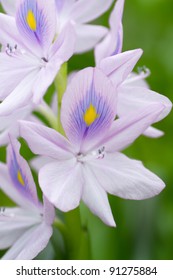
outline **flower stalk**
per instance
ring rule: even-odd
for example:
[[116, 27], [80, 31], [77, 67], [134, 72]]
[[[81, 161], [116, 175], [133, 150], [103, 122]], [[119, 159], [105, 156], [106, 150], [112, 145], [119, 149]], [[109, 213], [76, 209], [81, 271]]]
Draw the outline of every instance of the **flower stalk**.
[[79, 207], [75, 209], [66, 213], [65, 214], [65, 221], [67, 226], [68, 234], [69, 232], [67, 243], [68, 253], [69, 259], [83, 260], [90, 259], [90, 245], [89, 234], [87, 229], [83, 229], [81, 223], [80, 211]]
[[58, 126], [58, 121], [56, 117], [50, 107], [45, 103], [43, 104], [45, 105], [41, 104], [38, 108], [37, 111], [43, 115], [46, 119], [51, 127], [56, 130], [57, 130]]
[[69, 64], [65, 63], [61, 66], [60, 70], [57, 75], [54, 82], [57, 94], [58, 106], [58, 120], [57, 131], [64, 135], [64, 130], [62, 126], [61, 119], [61, 106], [62, 98], [67, 86], [67, 81], [68, 65]]

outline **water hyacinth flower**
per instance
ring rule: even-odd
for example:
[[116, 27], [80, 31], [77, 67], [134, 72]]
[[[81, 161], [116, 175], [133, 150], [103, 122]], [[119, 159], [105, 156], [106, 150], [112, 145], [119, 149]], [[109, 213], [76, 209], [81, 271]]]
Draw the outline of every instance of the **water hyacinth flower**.
[[0, 42], [2, 45], [2, 51], [0, 54], [0, 79], [1, 83], [0, 96], [0, 100], [4, 100], [0, 105], [0, 116], [11, 114], [15, 110], [27, 105], [31, 100], [36, 104], [40, 103], [45, 92], [53, 81], [63, 62], [67, 61], [72, 55], [74, 51], [75, 39], [74, 29], [70, 23], [66, 25], [57, 38], [55, 37], [56, 33], [56, 12], [54, 0], [47, 0], [43, 1], [39, 0], [35, 0], [31, 1], [27, 0], [19, 0], [17, 5], [15, 18], [4, 14], [0, 14]]
[[138, 200], [148, 198], [158, 194], [164, 188], [165, 184], [155, 175], [144, 167], [141, 162], [130, 159], [119, 152], [130, 144], [152, 124], [164, 108], [162, 104], [154, 104], [142, 110], [135, 112], [115, 121], [117, 104], [117, 93], [113, 84], [101, 71], [95, 68], [87, 68], [77, 73], [68, 87], [62, 101], [61, 118], [62, 124], [67, 138], [54, 130], [40, 125], [25, 121], [20, 121], [20, 135], [27, 141], [30, 148], [35, 154], [47, 157], [53, 161], [42, 167], [39, 173], [39, 184], [44, 194], [54, 206], [65, 212], [76, 208], [82, 199], [94, 214], [101, 218], [105, 223], [111, 226], [116, 226], [114, 221], [107, 196], [108, 193], [127, 199], [133, 199]]
[[90, 24], [87, 23], [94, 20], [101, 15], [106, 12], [113, 2], [113, 0], [77, 0], [79, 1], [71, 0], [55, 0], [57, 8], [57, 18], [58, 22], [57, 27], [57, 33], [59, 33], [63, 27], [67, 22], [71, 21], [73, 22], [77, 37], [76, 47], [75, 52], [80, 53], [85, 52], [93, 48], [107, 33], [107, 29], [106, 27]]
[[3, 257], [3, 259], [33, 259], [46, 247], [52, 234], [52, 225], [55, 215], [53, 207], [44, 196], [43, 205], [39, 202], [37, 195], [36, 188], [30, 169], [26, 161], [19, 154], [20, 145], [18, 141], [14, 139], [11, 139], [11, 143], [8, 147], [7, 154], [7, 165], [0, 163], [0, 186], [4, 193], [12, 199], [18, 206], [9, 208], [1, 208], [0, 215], [0, 249], [5, 249], [10, 248]]
[[[79, 53], [87, 51], [93, 48], [107, 33], [107, 28], [100, 26], [87, 23], [92, 21], [101, 15], [106, 12], [113, 2], [113, 0], [77, 0], [79, 1], [73, 0], [55, 0], [57, 16], [57, 25], [56, 30], [57, 34], [60, 34], [65, 25], [70, 22], [74, 22], [73, 23], [77, 37], [75, 52]], [[6, 12], [11, 15], [15, 15], [15, 5], [18, 0], [2, 0], [1, 2]]]
[[[172, 107], [172, 103], [170, 101], [167, 97], [150, 90], [146, 84], [142, 81], [151, 73], [147, 70], [148, 71], [143, 71], [137, 76], [132, 78], [132, 74], [126, 78], [127, 79], [120, 84], [118, 89], [119, 95], [117, 111], [118, 116], [121, 117], [137, 109], [141, 108], [141, 109], [148, 105], [158, 103], [164, 104], [165, 108], [156, 120], [156, 122], [160, 121], [167, 116], [170, 112]], [[116, 85], [116, 72], [123, 55], [122, 51], [123, 39], [122, 16], [123, 16], [124, 0], [117, 0], [114, 8], [110, 16], [109, 22], [110, 26], [110, 30], [103, 41], [96, 46], [95, 51], [95, 59], [97, 67], [100, 68]], [[143, 133], [147, 136], [152, 137], [159, 137], [163, 135], [163, 132], [159, 130], [152, 127], [150, 127]]]

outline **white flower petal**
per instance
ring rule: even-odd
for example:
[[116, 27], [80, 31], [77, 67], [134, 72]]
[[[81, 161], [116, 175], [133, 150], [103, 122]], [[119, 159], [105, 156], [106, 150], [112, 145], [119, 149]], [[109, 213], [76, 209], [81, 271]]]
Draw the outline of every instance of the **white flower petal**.
[[145, 107], [157, 104], [162, 104], [166, 107], [165, 108], [161, 113], [155, 121], [159, 121], [167, 116], [170, 112], [172, 108], [172, 104], [170, 100], [165, 96], [155, 92], [143, 87], [139, 87], [135, 86], [135, 87], [121, 85], [118, 90], [119, 94], [118, 107], [118, 115], [121, 117], [125, 115], [127, 115], [127, 113], [131, 113], [137, 110], [145, 108]]
[[40, 70], [34, 83], [33, 82], [32, 90], [33, 96], [32, 101], [33, 99], [34, 104], [38, 105], [41, 104], [42, 99], [48, 88], [51, 85], [55, 78], [62, 64], [62, 62], [61, 60], [55, 61], [54, 60], [50, 62], [44, 67]]
[[91, 50], [107, 33], [107, 28], [100, 26], [87, 24], [83, 24], [81, 25], [77, 25], [76, 28], [77, 39], [75, 51], [77, 53], [82, 53]]
[[43, 125], [25, 121], [21, 121], [20, 124], [20, 134], [28, 143], [31, 150], [36, 154], [37, 154], [57, 159], [62, 160], [68, 159], [73, 157], [72, 153], [71, 152], [72, 148], [70, 144], [67, 139], [60, 134], [54, 130]]
[[2, 0], [0, 1], [4, 9], [9, 15], [13, 15], [13, 16], [15, 15], [16, 5], [16, 0]]
[[74, 53], [75, 46], [76, 40], [76, 35], [75, 30], [73, 24], [69, 23], [67, 23], [64, 27], [55, 41], [52, 45], [49, 52], [49, 57], [55, 65], [57, 67], [56, 65], [60, 63], [59, 62], [60, 60], [62, 64], [63, 63], [69, 60], [69, 59]]
[[8, 44], [13, 47], [14, 47], [16, 43], [18, 45], [21, 46], [22, 44], [20, 38], [19, 40], [20, 36], [18, 30], [16, 26], [15, 18], [12, 16], [6, 15], [2, 13], [0, 13], [0, 27], [1, 25], [0, 34], [0, 41], [3, 46], [6, 47], [7, 45]]
[[[31, 57], [27, 54], [21, 54], [17, 56], [10, 56], [5, 53], [5, 52], [1, 52], [3, 53], [0, 53], [0, 79], [1, 83], [0, 92], [0, 99], [2, 100], [10, 94], [21, 82], [23, 80], [33, 71], [35, 72], [35, 70], [37, 67], [38, 62]], [[23, 85], [23, 91], [24, 89], [25, 83], [27, 83], [25, 79], [25, 82]], [[20, 89], [21, 93], [22, 89]], [[14, 47], [13, 44], [12, 47]]]
[[44, 195], [43, 197], [44, 213], [44, 220], [46, 224], [51, 226], [52, 225], [55, 218], [55, 210], [53, 206], [47, 199]]
[[92, 160], [89, 162], [90, 166], [99, 183], [107, 192], [112, 194], [123, 198], [128, 199], [140, 200], [149, 198], [154, 196], [158, 194], [162, 191], [165, 186], [164, 182], [158, 177], [153, 173], [146, 169], [140, 161], [132, 160], [122, 154], [118, 153], [111, 154], [107, 153], [103, 159], [97, 160], [99, 159]]
[[30, 119], [32, 115], [33, 106], [25, 106], [25, 107], [16, 111], [8, 116], [4, 117], [1, 117], [0, 130], [0, 146], [3, 146], [9, 144], [9, 139], [10, 141], [9, 134], [15, 138], [17, 138], [19, 135], [19, 124], [18, 122], [19, 120]]
[[95, 215], [99, 217], [102, 221], [108, 225], [113, 227], [115, 226], [115, 222], [113, 217], [109, 203], [106, 192], [105, 191], [102, 187], [102, 186], [93, 172], [92, 168], [86, 163], [83, 168], [83, 174], [85, 182], [83, 188], [82, 199], [84, 202]]
[[115, 121], [114, 122], [108, 133], [104, 137], [104, 139], [102, 139], [97, 143], [97, 147], [93, 145], [93, 149], [98, 147], [99, 146], [105, 146], [107, 151], [111, 152], [120, 151], [125, 148], [136, 140], [151, 124], [155, 122], [159, 115], [161, 114], [165, 107], [161, 104], [153, 104], [142, 110], [138, 110], [134, 113], [129, 114]]
[[2, 259], [5, 260], [30, 260], [36, 257], [47, 245], [52, 234], [52, 228], [44, 223], [35, 226], [26, 231], [17, 241], [7, 252], [3, 257]]
[[79, 0], [81, 1], [76, 1], [74, 5], [72, 6], [72, 10], [70, 16], [78, 23], [84, 23], [89, 22], [95, 19], [101, 15], [108, 10], [111, 5], [113, 1], [114, 0]]
[[6, 116], [12, 113], [16, 110], [21, 108], [21, 107], [25, 106], [29, 103], [30, 103], [32, 95], [32, 87], [37, 75], [38, 71], [39, 70], [34, 70], [36, 71], [33, 71], [24, 78], [11, 93], [11, 94], [8, 95], [0, 105], [0, 116]]
[[164, 132], [153, 127], [149, 127], [143, 134], [148, 137], [155, 138], [156, 138], [160, 137], [164, 135]]
[[0, 248], [3, 249], [7, 248], [13, 245], [19, 237], [27, 231], [27, 229], [39, 222], [41, 219], [41, 217], [35, 213], [30, 211], [25, 210], [21, 208], [4, 208], [4, 210], [0, 215]]
[[53, 159], [46, 157], [41, 156], [37, 156], [30, 161], [30, 166], [37, 172], [39, 172], [40, 169], [47, 164], [53, 161], [51, 160]]
[[81, 198], [83, 182], [82, 178], [81, 169], [81, 164], [77, 164], [75, 158], [65, 161], [53, 162], [46, 165], [40, 170], [39, 177], [39, 183], [42, 190], [44, 194], [51, 203], [62, 211], [66, 212], [78, 207]]
[[97, 45], [95, 49], [95, 59], [97, 66], [101, 60], [107, 57], [115, 55], [121, 52], [122, 51], [123, 37], [122, 17], [123, 13], [124, 4], [124, 0], [117, 0], [114, 8], [110, 16], [109, 23], [110, 27], [110, 31], [109, 32], [102, 42]]
[[99, 67], [109, 78], [113, 83], [115, 86], [119, 85], [126, 80], [126, 79], [133, 69], [142, 54], [142, 50], [140, 49], [134, 49], [136, 50], [132, 50], [121, 53], [104, 59], [100, 62]]

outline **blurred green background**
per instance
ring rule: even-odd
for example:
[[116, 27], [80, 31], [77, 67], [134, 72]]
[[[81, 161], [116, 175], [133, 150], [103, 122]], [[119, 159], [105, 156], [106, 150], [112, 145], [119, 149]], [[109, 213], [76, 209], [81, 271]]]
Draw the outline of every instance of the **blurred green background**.
[[[168, 117], [155, 126], [165, 132], [165, 136], [159, 139], [150, 139], [142, 136], [129, 148], [125, 152], [128, 156], [142, 161], [145, 166], [162, 178], [166, 185], [165, 190], [157, 197], [143, 201], [129, 201], [110, 196], [111, 205], [117, 226], [114, 230], [105, 226], [96, 218], [92, 216], [91, 229], [91, 238], [93, 257], [95, 259], [173, 259], [173, 121], [173, 111]], [[123, 21], [124, 31], [124, 39], [123, 50], [142, 48], [144, 53], [137, 66], [138, 67], [145, 65], [151, 70], [151, 75], [147, 80], [152, 90], [154, 90], [167, 96], [173, 101], [173, 19], [172, 15], [173, 7], [173, 1], [169, 0], [126, 0], [125, 5]], [[93, 52], [88, 54], [71, 58], [70, 69], [86, 67], [93, 62]], [[110, 11], [98, 20], [96, 22], [107, 26]]]
[[[155, 126], [165, 132], [165, 136], [159, 139], [150, 139], [142, 136], [129, 148], [125, 152], [128, 156], [142, 161], [145, 166], [162, 178], [166, 185], [165, 190], [157, 197], [143, 201], [129, 201], [110, 196], [110, 202], [117, 226], [114, 230], [106, 226], [97, 218], [84, 209], [85, 214], [88, 218], [88, 224], [90, 236], [92, 259], [173, 259], [173, 129], [172, 112], [168, 117]], [[147, 80], [152, 89], [167, 96], [173, 101], [173, 18], [172, 14], [173, 8], [173, 1], [169, 0], [126, 0], [123, 20], [124, 32], [124, 45], [123, 50], [142, 48], [144, 53], [137, 66], [147, 66], [151, 71], [151, 75]], [[50, 243], [48, 247], [39, 257], [42, 258], [65, 258], [61, 244], [62, 242], [61, 237], [56, 231], [52, 239], [53, 243], [56, 243], [57, 249], [53, 250]], [[94, 65], [93, 52], [90, 52], [83, 55], [74, 56], [70, 61], [69, 66], [70, 71]], [[109, 11], [95, 23], [108, 26]], [[1, 196], [0, 204], [6, 205], [10, 203], [7, 199]], [[5, 158], [5, 149], [1, 147], [0, 151], [3, 162]], [[57, 243], [57, 236], [59, 241], [60, 246]]]

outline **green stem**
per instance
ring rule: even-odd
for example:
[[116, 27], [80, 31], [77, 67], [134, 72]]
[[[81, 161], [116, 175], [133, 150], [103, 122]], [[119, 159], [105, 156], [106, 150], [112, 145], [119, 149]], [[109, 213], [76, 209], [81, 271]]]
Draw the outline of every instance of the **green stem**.
[[64, 135], [64, 130], [61, 123], [61, 108], [62, 98], [67, 86], [67, 77], [68, 67], [67, 63], [64, 63], [61, 67], [60, 71], [58, 73], [54, 82], [57, 93], [58, 107], [58, 125], [57, 130]]
[[90, 259], [90, 244], [89, 235], [87, 229], [83, 229], [81, 225], [80, 212], [80, 211], [79, 207], [69, 212], [65, 213], [65, 220], [69, 234], [67, 246], [68, 248], [68, 253], [69, 259], [77, 260], [84, 259]]
[[81, 237], [80, 247], [79, 250], [79, 254], [78, 259], [81, 260], [90, 260], [91, 258], [91, 247], [89, 235], [88, 229], [86, 228], [87, 229], [83, 229]]
[[67, 229], [65, 225], [62, 221], [57, 218], [55, 218], [53, 225], [57, 228], [64, 237], [67, 236]]
[[68, 253], [69, 259], [78, 259], [79, 251], [79, 246], [81, 238], [81, 226], [80, 213], [79, 208], [77, 208], [64, 214], [65, 216], [65, 220], [69, 234], [68, 244], [67, 245], [68, 249]]

